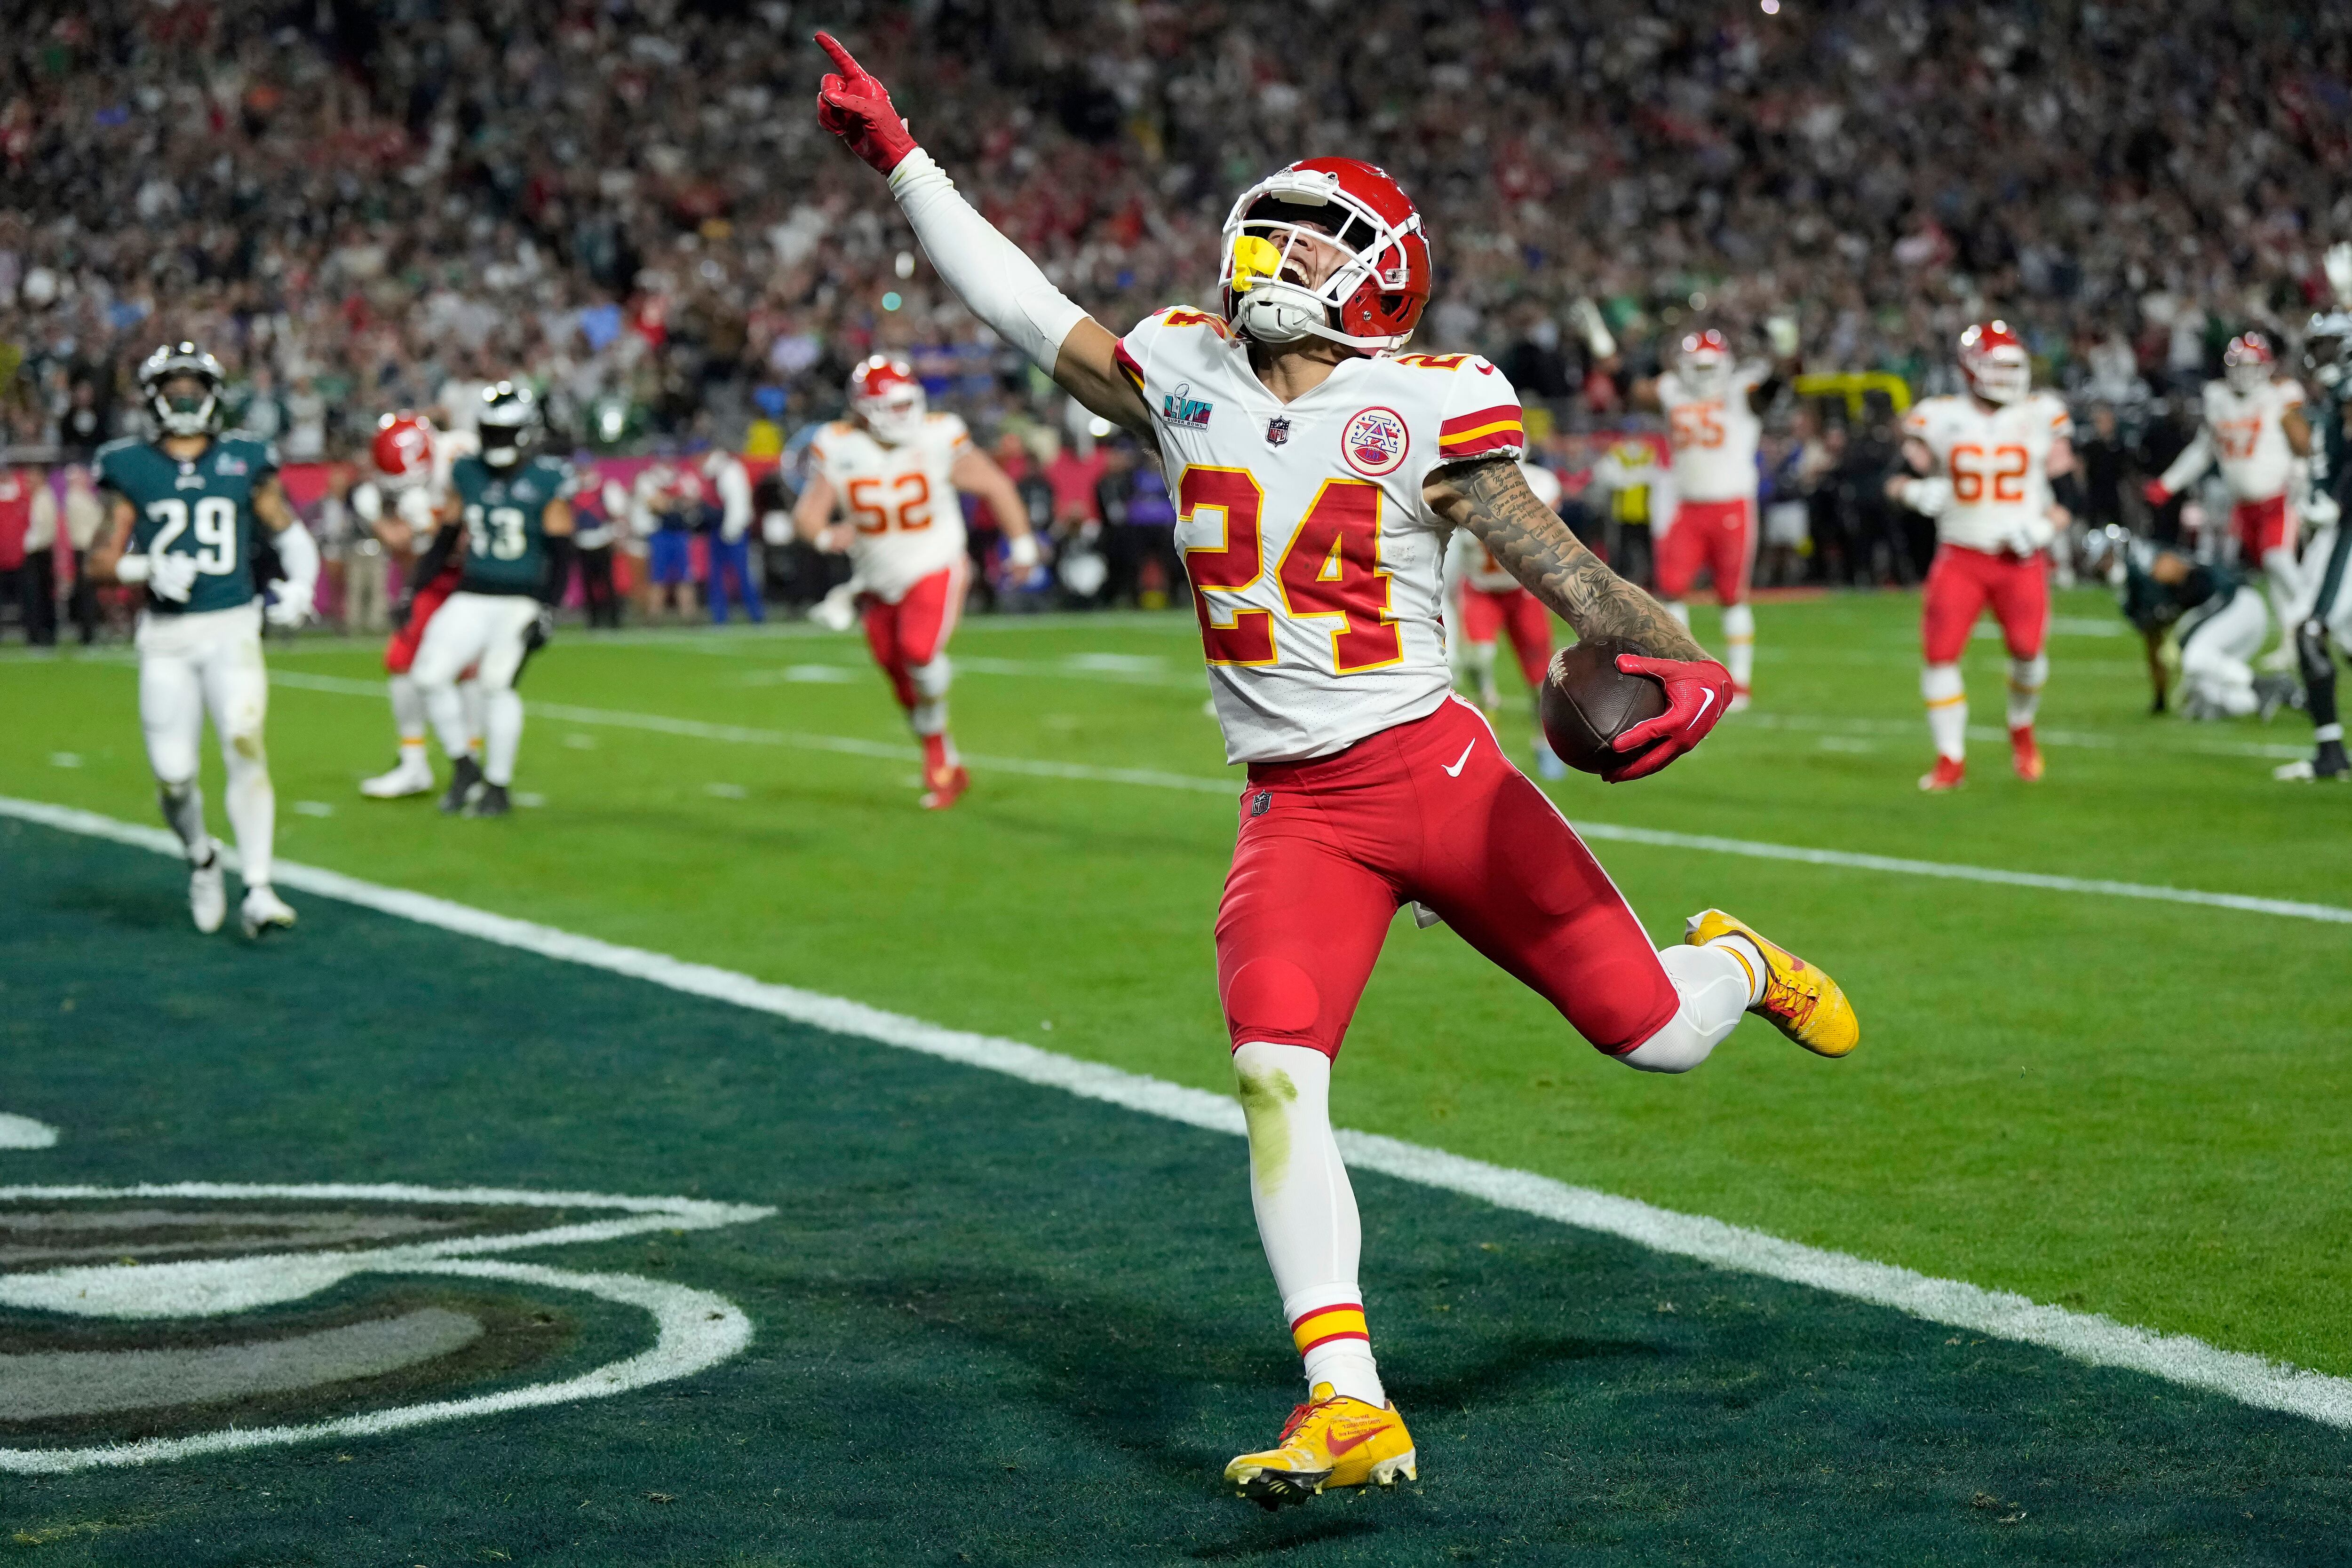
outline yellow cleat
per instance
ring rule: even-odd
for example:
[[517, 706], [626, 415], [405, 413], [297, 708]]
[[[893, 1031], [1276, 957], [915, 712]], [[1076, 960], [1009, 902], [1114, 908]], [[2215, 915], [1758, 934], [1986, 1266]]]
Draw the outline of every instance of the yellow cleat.
[[1853, 1051], [1859, 1040], [1858, 1019], [1841, 987], [1822, 971], [1766, 939], [1744, 923], [1719, 910], [1710, 909], [1688, 918], [1685, 943], [1701, 946], [1735, 933], [1753, 943], [1765, 960], [1767, 970], [1762, 998], [1748, 1009], [1769, 1019], [1790, 1040], [1825, 1057], [1841, 1057]]
[[1328, 1487], [1391, 1486], [1399, 1479], [1417, 1479], [1416, 1456], [1412, 1438], [1392, 1403], [1381, 1408], [1352, 1397], [1337, 1396], [1329, 1384], [1318, 1384], [1309, 1402], [1295, 1407], [1274, 1448], [1236, 1457], [1226, 1468], [1223, 1479], [1241, 1495], [1270, 1511], [1307, 1500]]

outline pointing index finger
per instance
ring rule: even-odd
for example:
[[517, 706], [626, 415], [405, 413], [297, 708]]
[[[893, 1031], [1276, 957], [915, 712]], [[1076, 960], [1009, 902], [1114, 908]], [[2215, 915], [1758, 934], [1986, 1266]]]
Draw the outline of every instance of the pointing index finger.
[[815, 41], [824, 48], [835, 62], [845, 78], [853, 80], [866, 78], [867, 74], [845, 47], [828, 33], [821, 31], [814, 35]]

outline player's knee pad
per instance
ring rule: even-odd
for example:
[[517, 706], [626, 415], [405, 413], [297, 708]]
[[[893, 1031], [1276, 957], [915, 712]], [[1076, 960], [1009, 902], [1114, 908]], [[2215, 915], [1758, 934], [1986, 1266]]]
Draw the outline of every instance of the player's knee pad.
[[1731, 641], [1752, 641], [1755, 633], [1755, 621], [1751, 606], [1743, 601], [1725, 606], [1721, 612], [1721, 623], [1725, 636]]
[[1965, 684], [1958, 664], [1929, 664], [1922, 669], [1921, 688], [1923, 699], [1931, 705], [1947, 702], [1965, 695]]
[[943, 735], [947, 729], [948, 706], [944, 700], [933, 699], [916, 702], [908, 711], [910, 731], [919, 736], [927, 737]]
[[951, 684], [952, 667], [948, 656], [941, 653], [926, 664], [911, 666], [908, 670], [908, 677], [918, 694], [928, 701], [935, 701], [946, 695]]
[[2025, 692], [2037, 691], [2046, 683], [2049, 666], [2046, 652], [2038, 653], [2028, 659], [2011, 658], [2009, 663], [2009, 684], [2012, 689]]

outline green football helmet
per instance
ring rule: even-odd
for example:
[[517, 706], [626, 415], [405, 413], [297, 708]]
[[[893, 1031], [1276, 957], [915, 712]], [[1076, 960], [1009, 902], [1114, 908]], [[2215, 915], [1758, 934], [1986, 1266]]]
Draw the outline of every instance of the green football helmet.
[[495, 468], [506, 468], [520, 463], [528, 448], [535, 443], [541, 421], [538, 401], [528, 385], [501, 381], [485, 389], [478, 424], [484, 462]]

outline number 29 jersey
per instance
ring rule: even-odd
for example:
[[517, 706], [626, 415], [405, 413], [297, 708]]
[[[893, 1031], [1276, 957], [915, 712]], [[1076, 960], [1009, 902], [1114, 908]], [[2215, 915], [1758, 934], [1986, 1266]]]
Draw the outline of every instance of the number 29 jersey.
[[1971, 396], [1946, 394], [1926, 398], [1909, 409], [1901, 424], [1904, 434], [1922, 441], [1932, 455], [1936, 473], [1950, 480], [1952, 501], [1936, 520], [1941, 540], [1990, 554], [2003, 551], [2027, 526], [2042, 518], [2052, 499], [2045, 466], [2056, 442], [2071, 436], [2073, 425], [2064, 403], [2053, 393], [2037, 392], [2013, 403], [1985, 406]]
[[1520, 405], [1510, 382], [1484, 359], [1468, 353], [1345, 359], [1320, 386], [1285, 404], [1263, 385], [1222, 317], [1179, 308], [1148, 318], [1119, 342], [1116, 359], [1150, 408], [1177, 518], [1175, 538], [1192, 588], [1229, 762], [1267, 762], [1317, 758], [1436, 710], [1452, 688], [1443, 627], [1448, 525], [1424, 505], [1423, 485], [1437, 467], [1471, 458], [1517, 458], [1524, 444]]
[[834, 486], [841, 511], [852, 532], [851, 556], [856, 580], [874, 596], [895, 604], [919, 580], [965, 558], [966, 532], [951, 474], [957, 460], [974, 450], [965, 422], [952, 413], [928, 413], [915, 439], [887, 445], [858, 424], [843, 420], [827, 424], [809, 446], [809, 463]]
[[183, 462], [168, 455], [156, 444], [127, 438], [106, 444], [96, 455], [97, 481], [130, 502], [137, 513], [128, 549], [194, 556], [198, 572], [186, 602], [175, 602], [150, 593], [146, 612], [163, 617], [216, 612], [250, 604], [257, 593], [251, 568], [257, 528], [252, 497], [278, 469], [272, 445], [238, 431], [215, 436], [199, 456]]

